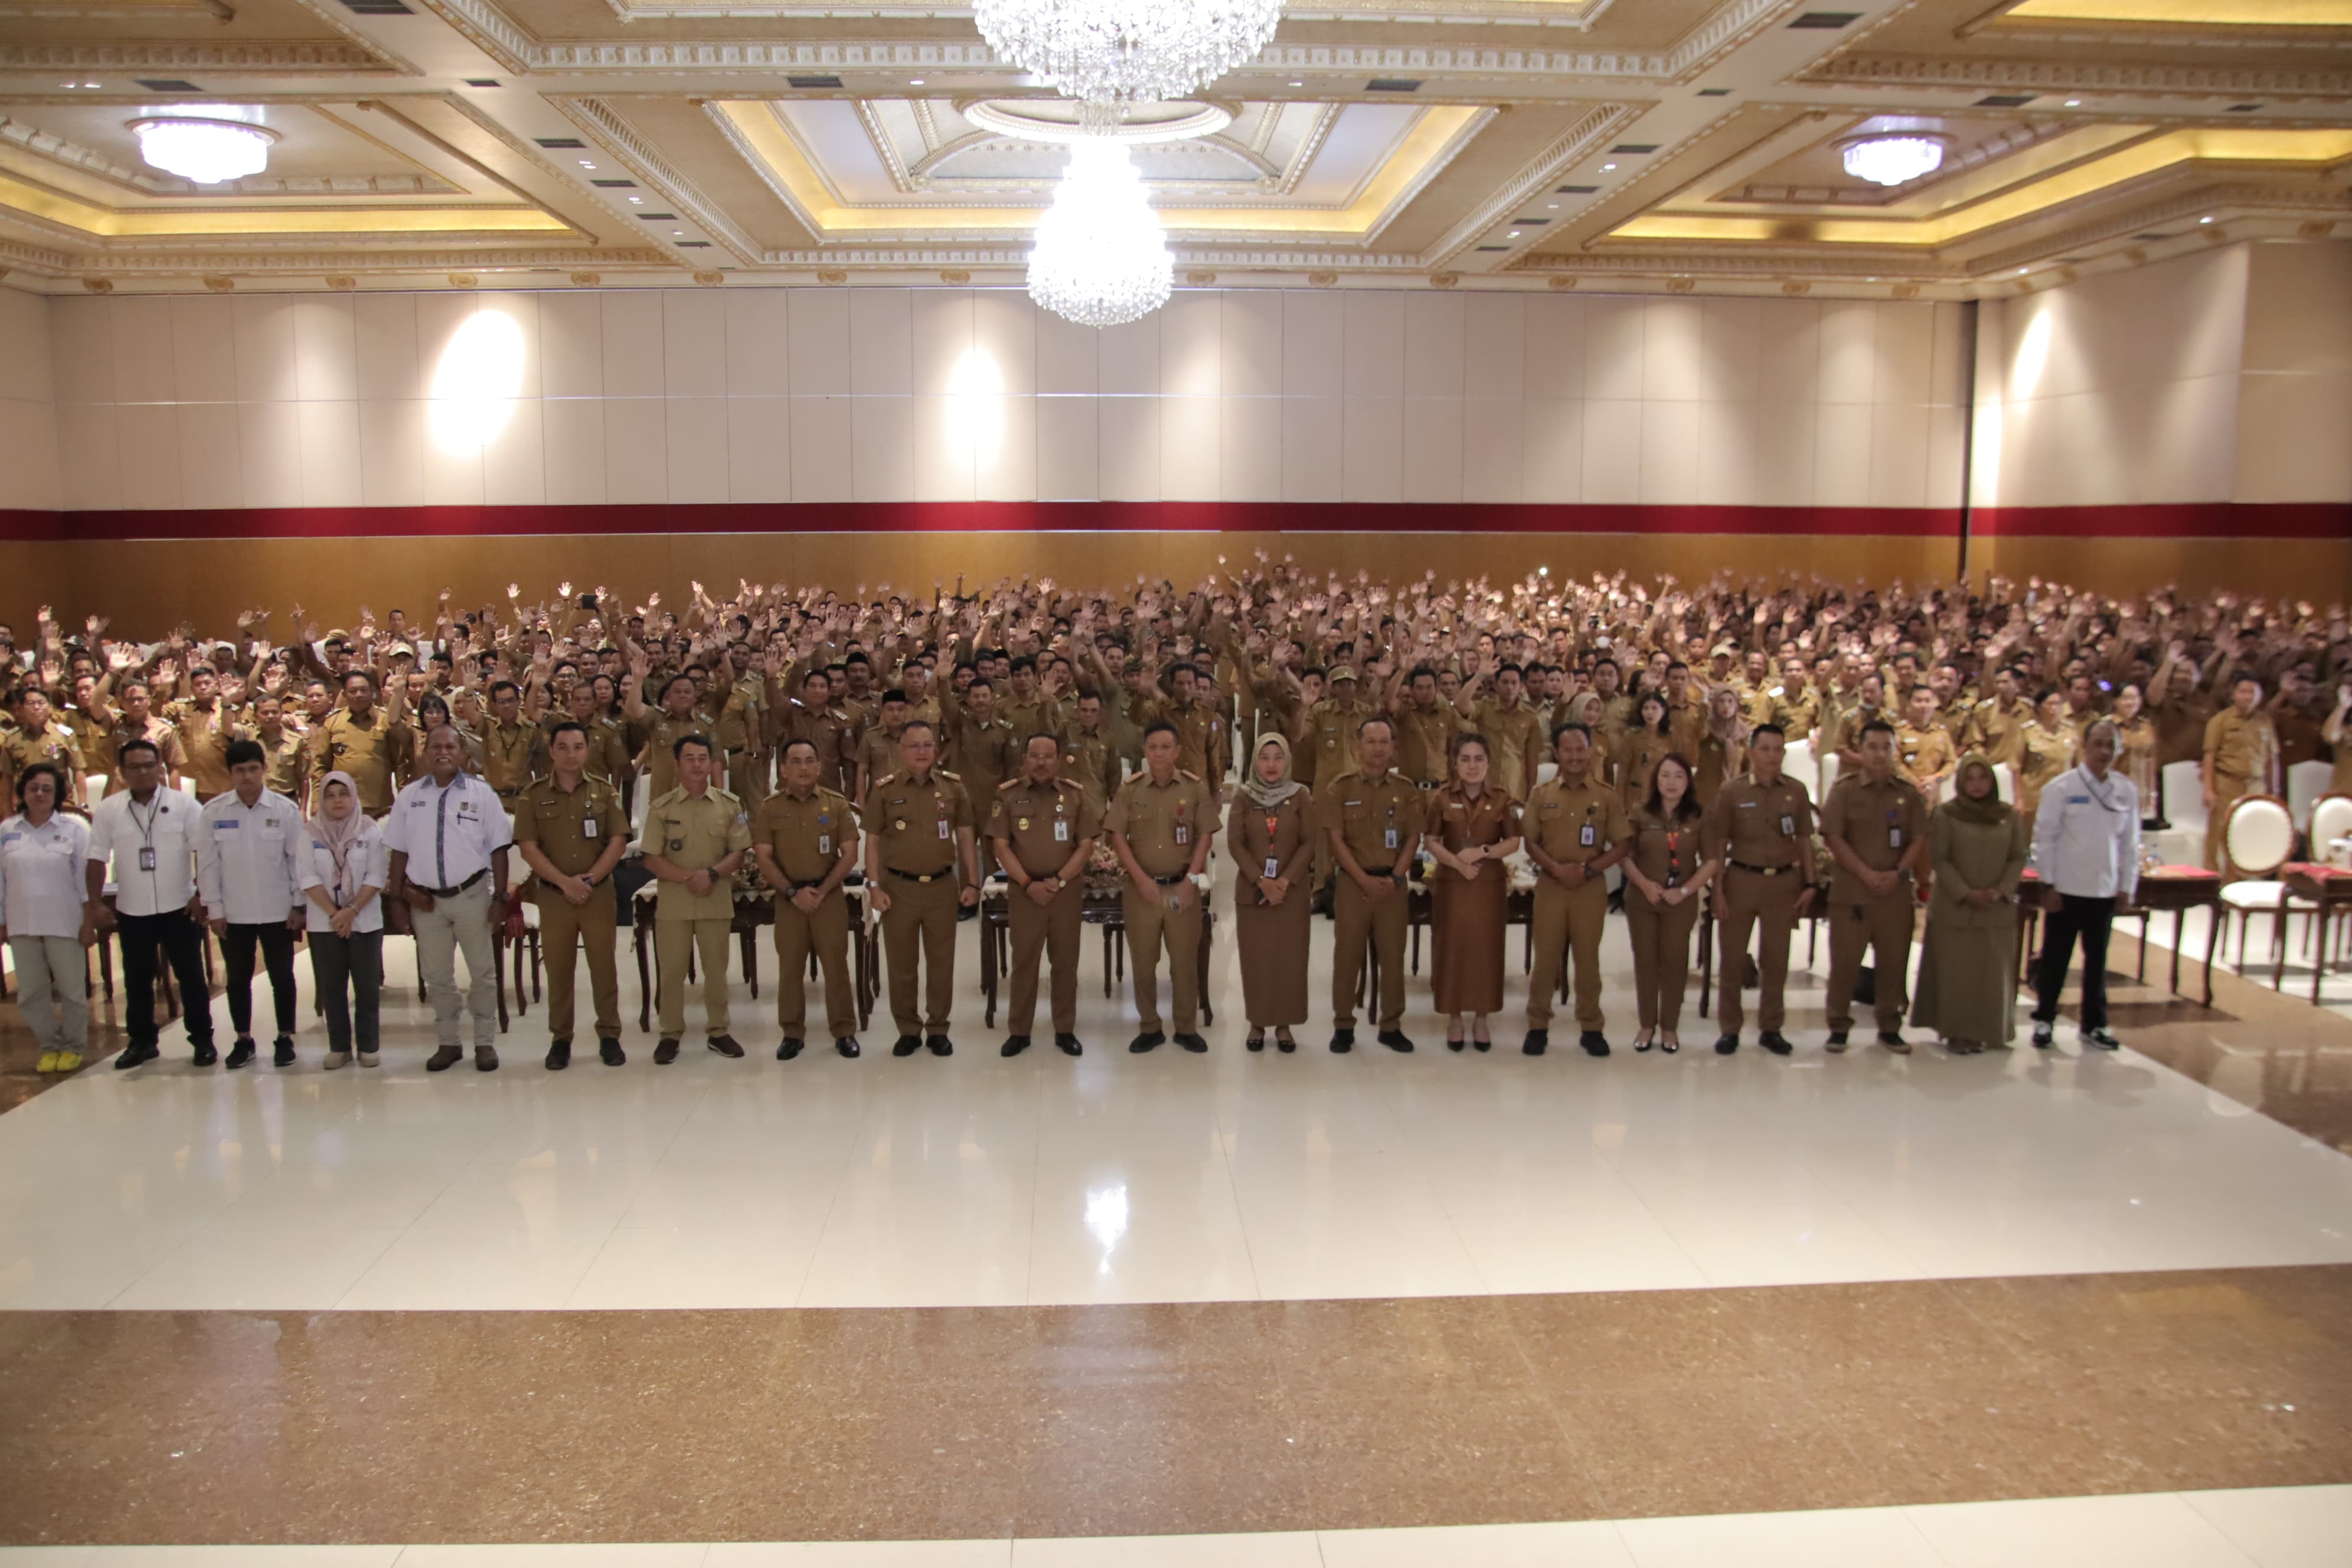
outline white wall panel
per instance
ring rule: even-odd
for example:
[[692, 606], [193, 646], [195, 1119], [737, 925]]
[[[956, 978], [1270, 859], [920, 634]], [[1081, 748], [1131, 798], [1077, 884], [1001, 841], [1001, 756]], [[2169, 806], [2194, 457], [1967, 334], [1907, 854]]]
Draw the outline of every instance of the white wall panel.
[[438, 507], [477, 506], [485, 502], [486, 491], [481, 438], [494, 416], [488, 405], [478, 403], [466, 405], [463, 420], [453, 420], [445, 413], [437, 431], [433, 418], [434, 405], [428, 401], [422, 464], [424, 505]]
[[1532, 504], [1576, 504], [1581, 498], [1582, 425], [1584, 405], [1581, 399], [1545, 397], [1527, 400], [1522, 411], [1522, 500]]
[[1281, 400], [1283, 468], [1281, 500], [1293, 502], [1328, 502], [1341, 500], [1342, 399], [1336, 397], [1286, 397]]
[[1096, 329], [1077, 325], [1040, 310], [1034, 314], [1035, 354], [1035, 390], [1041, 395], [1092, 395], [1097, 389], [1099, 368], [1098, 333]]
[[907, 397], [851, 397], [850, 401], [853, 447], [853, 499], [861, 501], [907, 501], [915, 499], [913, 400]]
[[110, 301], [96, 298], [62, 298], [48, 301], [54, 388], [57, 403], [110, 403], [114, 401], [113, 312], [109, 308]]
[[1820, 304], [1807, 300], [1766, 300], [1758, 319], [1759, 400], [1766, 403], [1814, 404], [1820, 382]]
[[1282, 325], [1282, 391], [1286, 396], [1333, 398], [1342, 395], [1343, 363], [1343, 308], [1341, 297], [1331, 290], [1284, 290]]
[[606, 502], [615, 504], [659, 503], [667, 500], [667, 481], [666, 400], [651, 397], [610, 398], [604, 401], [604, 460]]
[[1525, 395], [1531, 399], [1580, 400], [1585, 395], [1585, 370], [1587, 302], [1568, 294], [1549, 293], [1528, 298], [1524, 306], [1527, 338], [1524, 375]]
[[603, 395], [608, 398], [658, 396], [666, 391], [663, 291], [627, 289], [601, 294], [604, 384]]
[[117, 437], [118, 409], [111, 402], [97, 403], [69, 403], [59, 405], [58, 415], [62, 505], [74, 510], [114, 510], [121, 506], [121, 469]]
[[1643, 300], [1630, 297], [1598, 297], [1587, 302], [1584, 341], [1585, 395], [1588, 399], [1634, 402], [1642, 396], [1646, 327], [1643, 318]]
[[1465, 396], [1465, 393], [1466, 322], [1465, 301], [1455, 294], [1413, 293], [1404, 296], [1405, 388], [1408, 398]]
[[[416, 341], [417, 295], [364, 293], [353, 297], [355, 352], [354, 396], [364, 402], [415, 399], [425, 395]], [[180, 323], [183, 343], [201, 329], [200, 324], [184, 320]], [[174, 304], [190, 305], [215, 301], [179, 300]], [[228, 301], [220, 300], [221, 315], [226, 317]]]
[[1470, 397], [1464, 402], [1463, 500], [1476, 503], [1517, 503], [1524, 499], [1524, 460], [1521, 414], [1523, 405], [1517, 399]]
[[43, 404], [54, 403], [56, 397], [54, 348], [50, 321], [51, 301], [46, 298], [14, 289], [0, 289], [0, 381], [5, 381], [5, 395], [13, 399]]
[[[1402, 486], [1403, 501], [1420, 503], [1454, 503], [1463, 500], [1465, 403], [1458, 397], [1406, 399], [1404, 405], [1404, 436]], [[1408, 311], [1408, 333], [1410, 339], [1412, 316]]]
[[[912, 400], [914, 417], [914, 500], [929, 502], [969, 501], [975, 499], [975, 444], [971, 432], [975, 420], [974, 398], [920, 395]], [[919, 308], [915, 327], [919, 353], [923, 325]], [[969, 302], [963, 307], [968, 330]]]
[[667, 475], [666, 500], [671, 503], [722, 503], [730, 500], [728, 453], [730, 433], [723, 397], [672, 397], [665, 401]]
[[1822, 506], [1855, 507], [1870, 505], [1872, 443], [1871, 410], [1825, 403], [1820, 408], [1814, 434], [1814, 504]]
[[525, 291], [490, 291], [479, 295], [477, 314], [497, 315], [511, 325], [511, 333], [508, 340], [515, 345], [519, 363], [506, 369], [514, 376], [512, 396], [534, 400], [543, 395], [541, 299], [549, 296]]
[[1223, 391], [1222, 363], [1221, 296], [1213, 290], [1178, 289], [1158, 316], [1160, 337], [1160, 393], [1171, 397], [1213, 397]]
[[1225, 395], [1247, 397], [1278, 395], [1282, 391], [1283, 293], [1272, 290], [1234, 290], [1222, 293], [1221, 330], [1223, 342], [1222, 367], [1223, 391]]
[[131, 403], [118, 405], [117, 440], [122, 464], [121, 506], [135, 510], [173, 509], [184, 505], [177, 427], [178, 406], [169, 403]]
[[551, 405], [536, 398], [513, 399], [510, 414], [493, 437], [483, 444], [481, 454], [483, 500], [491, 506], [542, 505], [548, 499], [544, 434], [545, 409]]
[[850, 301], [846, 291], [832, 289], [788, 289], [788, 358], [791, 391], [797, 397], [845, 395], [851, 391], [850, 337]]
[[183, 403], [179, 407], [176, 435], [179, 445], [182, 504], [193, 509], [226, 509], [246, 505], [240, 457], [237, 405], [226, 402]]
[[419, 399], [362, 399], [360, 404], [362, 504], [370, 507], [413, 507], [424, 504], [423, 447], [426, 405]]
[[793, 400], [785, 397], [738, 396], [727, 400], [728, 468], [729, 498], [731, 502], [787, 502], [793, 500]]
[[791, 390], [787, 321], [791, 292], [784, 289], [722, 291], [728, 347], [727, 392], [733, 397], [785, 396]]
[[1639, 500], [1644, 505], [1696, 505], [1703, 500], [1699, 470], [1699, 405], [1695, 400], [1645, 401], [1641, 411]]
[[1723, 298], [1702, 300], [1697, 396], [1706, 401], [1749, 402], [1759, 395], [1759, 326], [1767, 303], [1754, 299]]
[[293, 401], [299, 397], [293, 324], [295, 296], [237, 297], [233, 303], [233, 322], [238, 398], [249, 402]]
[[1219, 500], [1222, 489], [1223, 400], [1213, 396], [1172, 396], [1161, 400], [1160, 426], [1161, 499], [1173, 501], [1206, 502]]
[[[1397, 502], [1403, 500], [1404, 401], [1399, 396], [1350, 396], [1342, 400], [1342, 449], [1341, 498], [1345, 501], [1372, 504]], [[1400, 363], [1402, 316], [1397, 317]]]
[[[1044, 501], [1097, 500], [1098, 445], [1097, 399], [1070, 396], [1040, 396], [1034, 400], [1035, 464], [1036, 498]], [[1046, 341], [1041, 334], [1041, 356]]]
[[1584, 405], [1582, 468], [1584, 504], [1631, 504], [1640, 501], [1643, 408], [1639, 402], [1624, 399], [1591, 399]]
[[983, 400], [993, 405], [993, 412], [980, 410], [976, 416], [984, 421], [992, 438], [974, 442], [974, 481], [976, 499], [982, 500], [1024, 500], [1037, 497], [1037, 398], [1023, 394]]
[[1152, 316], [1137, 321], [1099, 330], [1096, 335], [1097, 351], [1097, 392], [1106, 397], [1156, 395], [1160, 384], [1160, 323]]
[[[1232, 501], [1268, 501], [1283, 500], [1283, 459], [1282, 400], [1272, 397], [1228, 396], [1222, 400], [1223, 416], [1220, 481], [1222, 500]], [[1230, 374], [1233, 363], [1228, 357], [1227, 368]]]
[[910, 291], [887, 289], [849, 290], [851, 393], [857, 396], [904, 397], [912, 393]]
[[1929, 410], [1922, 405], [1908, 403], [1881, 403], [1869, 411], [1871, 434], [1869, 505], [1879, 507], [1923, 507], [1932, 503], [1927, 489], [1930, 424]]
[[163, 297], [124, 299], [110, 336], [113, 358], [113, 399], [120, 404], [152, 404], [171, 402], [177, 396], [170, 299]]
[[362, 493], [358, 406], [355, 401], [300, 403], [294, 405], [300, 475], [300, 504], [306, 507], [351, 507], [362, 504]]
[[993, 376], [1006, 395], [1026, 395], [1036, 391], [1036, 312], [1025, 294], [1013, 289], [976, 290], [973, 297], [973, 335], [977, 367], [983, 377]]
[[348, 401], [357, 398], [356, 344], [352, 297], [340, 293], [296, 297], [292, 303], [297, 394], [303, 401]]
[[233, 402], [237, 398], [233, 302], [223, 296], [176, 296], [170, 301], [176, 395], [183, 402]]
[[[1107, 396], [1095, 401], [1097, 413], [1097, 488], [1100, 500], [1150, 502], [1162, 498], [1160, 417], [1161, 399], [1144, 396]], [[1156, 333], [1150, 357], [1157, 362]], [[1154, 363], [1152, 381], [1158, 380]]]
[[729, 388], [726, 308], [723, 297], [715, 290], [697, 289], [691, 291], [676, 289], [656, 291], [662, 305], [664, 391], [671, 397], [722, 397]]
[[599, 505], [606, 500], [606, 481], [603, 450], [605, 439], [602, 405], [596, 401], [574, 398], [550, 398], [541, 405], [546, 502], [558, 505]]
[[1698, 300], [1687, 299], [1652, 299], [1643, 304], [1643, 397], [1649, 403], [1693, 401], [1705, 395], [1703, 365], [1704, 310]]
[[934, 396], [979, 390], [971, 384], [976, 371], [969, 362], [974, 346], [974, 310], [971, 289], [917, 289], [910, 294], [909, 306], [910, 386], [915, 395]]
[[540, 353], [543, 395], [549, 398], [593, 398], [604, 396], [602, 307], [597, 296], [591, 293], [553, 293], [541, 298]]

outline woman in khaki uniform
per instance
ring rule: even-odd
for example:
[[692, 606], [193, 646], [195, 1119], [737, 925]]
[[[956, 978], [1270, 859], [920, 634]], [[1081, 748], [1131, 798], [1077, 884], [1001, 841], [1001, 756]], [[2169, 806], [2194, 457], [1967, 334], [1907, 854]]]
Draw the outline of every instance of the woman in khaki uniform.
[[2138, 684], [2126, 682], [2116, 693], [2112, 720], [2117, 731], [2117, 751], [2114, 766], [2130, 779], [2138, 792], [2144, 819], [2157, 818], [2160, 809], [2157, 757], [2158, 738], [2154, 723], [2147, 714], [2144, 692]]
[[2017, 888], [2029, 854], [2021, 814], [1999, 799], [1991, 762], [1980, 752], [1963, 758], [1955, 775], [1955, 797], [1935, 809], [1928, 825], [1933, 886], [1911, 1019], [1915, 1026], [1936, 1029], [1952, 1055], [1973, 1054], [1989, 1046], [2007, 1047], [2013, 1037], [2017, 972]]
[[2015, 803], [2027, 840], [2030, 844], [2040, 795], [2046, 784], [2074, 765], [2079, 737], [2065, 721], [2063, 694], [2054, 689], [2044, 690], [2037, 700], [2034, 716], [2020, 727], [2013, 743], [2015, 761], [2011, 763]]
[[1675, 750], [1669, 710], [1663, 694], [1648, 690], [1642, 695], [1636, 710], [1636, 720], [1616, 746], [1616, 783], [1629, 815], [1638, 810], [1649, 794], [1652, 773], [1662, 759]]
[[1465, 1048], [1465, 1015], [1471, 1019], [1470, 1039], [1481, 1052], [1492, 1047], [1487, 1016], [1502, 1007], [1508, 872], [1503, 862], [1520, 847], [1521, 807], [1500, 787], [1490, 787], [1491, 749], [1484, 735], [1465, 732], [1454, 738], [1449, 781], [1433, 793], [1430, 804], [1428, 845], [1438, 866], [1432, 879], [1433, 985], [1437, 1010], [1447, 1016], [1447, 1045], [1452, 1051]]
[[1317, 839], [1313, 791], [1292, 776], [1291, 746], [1279, 734], [1267, 733], [1260, 741], [1229, 811], [1228, 842], [1235, 859], [1235, 917], [1248, 1050], [1263, 1051], [1266, 1028], [1274, 1028], [1277, 1050], [1287, 1054], [1297, 1049], [1291, 1028], [1307, 1017], [1307, 972], [1311, 925], [1311, 888], [1306, 885]]
[[1743, 715], [1738, 693], [1730, 686], [1717, 686], [1707, 696], [1707, 724], [1698, 739], [1696, 753], [1692, 759], [1692, 791], [1702, 812], [1710, 805], [1723, 783], [1744, 771], [1746, 738], [1752, 726]]
[[1720, 860], [1706, 858], [1702, 847], [1703, 809], [1694, 786], [1694, 769], [1678, 752], [1659, 761], [1643, 804], [1633, 818], [1634, 847], [1626, 866], [1628, 887], [1623, 904], [1633, 953], [1639, 1027], [1633, 1049], [1645, 1053], [1656, 1043], [1668, 1055], [1679, 1050], [1678, 1023], [1689, 977], [1691, 936], [1706, 901], [1701, 893], [1720, 868]]

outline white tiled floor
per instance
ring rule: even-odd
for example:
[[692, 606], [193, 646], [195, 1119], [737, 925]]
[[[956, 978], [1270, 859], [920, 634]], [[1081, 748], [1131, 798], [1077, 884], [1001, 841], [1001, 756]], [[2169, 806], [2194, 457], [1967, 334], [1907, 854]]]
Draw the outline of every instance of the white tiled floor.
[[2096, 1497], [1706, 1517], [1286, 1533], [1093, 1539], [876, 1542], [505, 1546], [0, 1548], [0, 1568], [2082, 1568], [2087, 1564], [2131, 1564], [2133, 1568], [2341, 1568], [2352, 1536], [2352, 1486]]
[[[1708, 1023], [1686, 1015], [1682, 1055], [1633, 1055], [1621, 1011], [1610, 1060], [1584, 1058], [1566, 1027], [1545, 1059], [1519, 1054], [1517, 1017], [1499, 1019], [1493, 1055], [1447, 1053], [1440, 1022], [1416, 1007], [1417, 1054], [1327, 1053], [1328, 1026], [1304, 1030], [1298, 1055], [1244, 1054], [1231, 941], [1219, 945], [1212, 1055], [1129, 1055], [1133, 1007], [1101, 996], [1098, 941], [1085, 945], [1078, 1061], [1041, 1046], [1010, 1062], [981, 1025], [969, 927], [956, 1057], [892, 1059], [886, 1017], [853, 1063], [820, 1046], [791, 1065], [773, 1061], [772, 1000], [736, 989], [740, 1063], [691, 1048], [668, 1068], [633, 1034], [629, 1066], [541, 1069], [543, 1011], [519, 1016], [498, 1074], [423, 1072], [430, 1028], [395, 942], [384, 1068], [325, 1074], [309, 1006], [298, 1069], [194, 1070], [175, 1037], [163, 1062], [126, 1076], [100, 1066], [0, 1119], [0, 1183], [34, 1195], [0, 1214], [0, 1307], [319, 1309], [971, 1305], [1611, 1289], [2352, 1260], [2352, 1162], [2137, 1055], [2016, 1052], [1970, 1058], [1821, 1051], [1818, 982], [1792, 992], [1797, 1057], [1714, 1056]], [[1606, 952], [1612, 1007], [1630, 999], [1629, 953], [1612, 920]], [[1328, 925], [1317, 926], [1314, 994], [1328, 994]]]

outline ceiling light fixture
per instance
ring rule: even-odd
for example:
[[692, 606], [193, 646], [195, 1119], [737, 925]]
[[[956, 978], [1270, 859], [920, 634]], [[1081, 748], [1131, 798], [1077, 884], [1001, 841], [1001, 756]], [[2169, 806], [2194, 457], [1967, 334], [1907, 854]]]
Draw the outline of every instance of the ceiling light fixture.
[[2198, 221], [2200, 225], [2209, 225], [2214, 221], [2210, 216], [2200, 216]]
[[925, 85], [925, 79], [909, 79], [909, 86], [919, 87]]
[[1143, 185], [1126, 148], [1107, 136], [1072, 142], [1069, 166], [1035, 232], [1028, 269], [1028, 292], [1038, 304], [1073, 323], [1098, 328], [1134, 321], [1160, 308], [1171, 297], [1173, 263], [1159, 220], [1147, 203]]
[[2080, 107], [2082, 100], [2078, 99], [2064, 100], [2063, 106], [2069, 108]]
[[[279, 136], [262, 125], [235, 119], [174, 115], [142, 118], [129, 122], [145, 162], [151, 166], [204, 185], [257, 174], [266, 169], [269, 147]], [[246, 111], [219, 108], [210, 111], [226, 116]]]
[[1617, 166], [1614, 163], [1601, 164], [1602, 172], [1611, 172], [1615, 170]]
[[1095, 102], [1181, 99], [1256, 57], [1272, 39], [1281, 11], [1281, 0], [974, 0], [974, 21], [997, 56], [1042, 79], [1065, 96]]
[[1841, 146], [1843, 167], [1850, 175], [1886, 187], [1899, 186], [1937, 170], [1944, 161], [1948, 139], [1938, 135], [1906, 132], [1901, 134], [1867, 136], [1845, 141]]

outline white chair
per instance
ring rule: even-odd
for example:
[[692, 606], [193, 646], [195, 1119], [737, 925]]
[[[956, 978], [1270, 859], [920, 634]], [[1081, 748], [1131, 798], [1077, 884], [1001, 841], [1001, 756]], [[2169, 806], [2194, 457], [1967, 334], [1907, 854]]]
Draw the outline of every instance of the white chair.
[[1832, 751], [1822, 754], [1819, 760], [1819, 788], [1813, 793], [1816, 803], [1824, 802], [1834, 785], [1840, 773], [1840, 761], [1835, 752]]
[[2282, 952], [2287, 918], [2294, 912], [2310, 912], [2315, 906], [2293, 895], [2276, 875], [2294, 854], [2296, 838], [2294, 823], [2285, 802], [2273, 795], [2247, 795], [2231, 804], [2224, 821], [2222, 837], [2224, 887], [2221, 893], [2224, 919], [2233, 910], [2238, 916], [2240, 937], [2239, 971], [2244, 973], [2248, 929], [2252, 914], [2264, 913], [2273, 920], [2273, 953]]
[[2164, 764], [2159, 773], [2160, 813], [2174, 829], [2187, 832], [2201, 844], [2209, 822], [2202, 800], [2201, 763], [2197, 759]]
[[1820, 774], [1811, 740], [1799, 739], [1788, 742], [1785, 746], [1782, 770], [1784, 773], [1799, 782], [1819, 800], [1822, 792], [1820, 787]]
[[1555, 762], [1544, 761], [1539, 763], [1536, 782], [1539, 784], [1550, 782], [1558, 775], [1558, 767]]
[[1994, 765], [1992, 771], [1996, 783], [1996, 793], [1999, 799], [2005, 803], [2015, 805], [2015, 781], [2012, 773], [2007, 766]]
[[2308, 857], [2313, 862], [2335, 863], [2333, 847], [2336, 841], [2352, 836], [2352, 795], [2327, 793], [2317, 797], [2310, 812], [2308, 836]]
[[103, 795], [109, 775], [101, 772], [86, 774], [84, 780], [85, 788], [84, 797], [93, 811]]
[[[2327, 792], [2333, 777], [2333, 765], [2331, 762], [2313, 761], [2294, 764], [2286, 770], [2287, 801], [2295, 825], [2299, 830], [2307, 830], [2311, 822], [2314, 805], [2322, 795]], [[2323, 858], [2315, 853], [2312, 858], [2317, 859]]]

